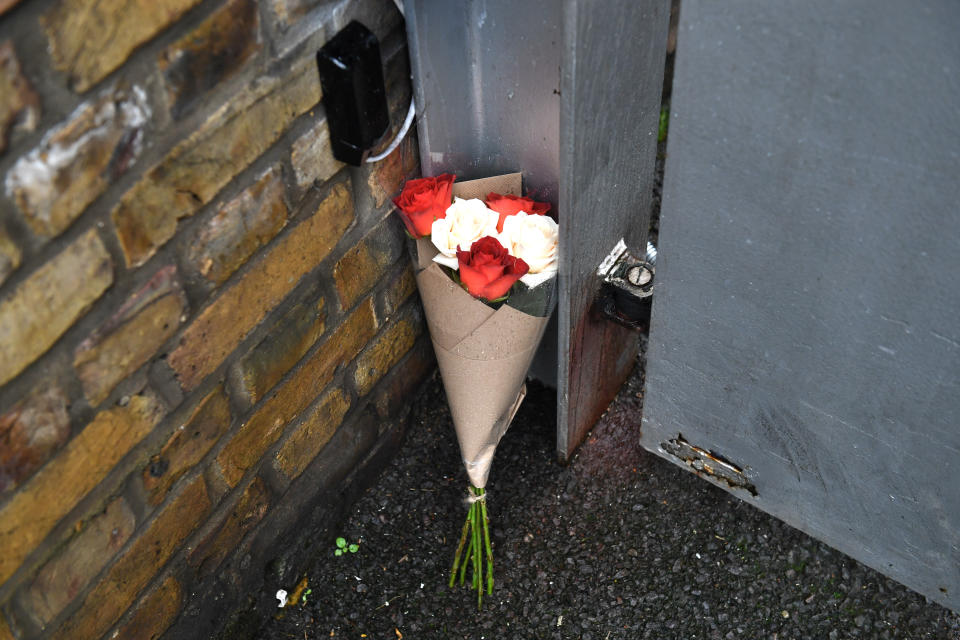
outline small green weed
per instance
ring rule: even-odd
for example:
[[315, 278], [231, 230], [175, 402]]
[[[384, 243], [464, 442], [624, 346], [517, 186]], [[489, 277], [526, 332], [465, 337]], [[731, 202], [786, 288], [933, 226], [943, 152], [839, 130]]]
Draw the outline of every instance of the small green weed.
[[334, 552], [335, 556], [342, 556], [345, 552], [356, 553], [359, 549], [359, 544], [353, 543], [348, 544], [345, 538], [339, 537], [335, 540], [337, 549]]
[[663, 142], [667, 137], [669, 122], [669, 106], [663, 106], [660, 111], [658, 137], [658, 142]]

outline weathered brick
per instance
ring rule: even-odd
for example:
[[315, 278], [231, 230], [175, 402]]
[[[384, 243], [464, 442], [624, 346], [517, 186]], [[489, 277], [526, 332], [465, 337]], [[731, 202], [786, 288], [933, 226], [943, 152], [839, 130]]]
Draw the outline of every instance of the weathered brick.
[[59, 0], [41, 16], [41, 22], [48, 38], [50, 54], [54, 68], [67, 74], [75, 91], [84, 92], [123, 63], [133, 51], [179, 19], [183, 13], [202, 0], [153, 0], [146, 2], [139, 0]]
[[324, 119], [317, 122], [293, 143], [291, 151], [291, 161], [294, 171], [297, 184], [302, 190], [316, 182], [323, 183], [343, 167], [343, 163], [333, 157], [332, 153], [328, 125]]
[[194, 410], [187, 420], [177, 429], [164, 445], [158, 454], [152, 457], [149, 464], [142, 472], [142, 480], [149, 504], [156, 505], [162, 501], [173, 484], [202, 459], [222, 435], [230, 427], [231, 415], [228, 399], [221, 385], [208, 394]]
[[46, 382], [43, 386], [36, 389], [5, 414], [0, 415], [0, 495], [14, 489], [52, 456], [67, 440], [70, 432], [69, 417], [67, 411], [67, 399], [64, 393], [57, 385]]
[[200, 129], [173, 149], [165, 159], [127, 192], [111, 214], [128, 265], [140, 265], [173, 236], [179, 219], [192, 215], [215, 196], [220, 189], [275, 142], [294, 119], [317, 103], [321, 94], [314, 64], [300, 64], [283, 79], [266, 79], [247, 89], [232, 102], [214, 113]]
[[5, 550], [0, 556], [0, 583], [6, 580], [16, 569], [27, 555], [79, 501], [106, 476], [121, 458], [147, 435], [162, 417], [163, 409], [153, 396], [141, 394], [132, 397], [127, 405], [103, 411], [62, 449], [60, 453], [31, 478], [0, 510], [0, 547]]
[[20, 250], [9, 236], [4, 228], [0, 225], [0, 286], [6, 280], [7, 276], [18, 268], [21, 263], [22, 254]]
[[303, 16], [311, 9], [321, 4], [323, 0], [270, 0], [270, 5], [280, 25], [285, 28]]
[[351, 360], [375, 334], [376, 322], [372, 301], [368, 301], [359, 306], [321, 346], [303, 362], [301, 366], [250, 418], [220, 453], [217, 459], [225, 480], [232, 486], [236, 486], [246, 472], [281, 435], [285, 426], [311, 404], [332, 378], [336, 367]]
[[409, 404], [413, 394], [419, 387], [431, 372], [435, 370], [436, 362], [431, 343], [426, 339], [421, 339], [394, 370], [388, 374], [374, 395], [373, 403], [379, 416], [384, 419], [395, 418], [405, 405]]
[[350, 399], [339, 389], [335, 389], [326, 395], [294, 431], [276, 454], [276, 467], [289, 478], [293, 479], [299, 476], [313, 459], [318, 455], [337, 429], [350, 407]]
[[[34, 130], [39, 116], [39, 99], [29, 82], [23, 75], [12, 42], [7, 41], [0, 43], [0, 154], [5, 150], [10, 130], [16, 125], [28, 131]], [[0, 5], [0, 14], [4, 10]]]
[[215, 571], [223, 561], [237, 546], [245, 534], [251, 530], [266, 514], [269, 504], [269, 494], [262, 479], [256, 478], [244, 491], [235, 505], [226, 515], [222, 523], [202, 540], [188, 558], [189, 563], [196, 568], [201, 575], [208, 575]]
[[223, 206], [203, 224], [192, 239], [185, 258], [209, 281], [218, 284], [223, 282], [252, 255], [275, 236], [286, 224], [288, 211], [283, 199], [284, 191], [280, 166], [276, 164], [258, 178], [256, 182]]
[[119, 640], [157, 640], [172, 623], [179, 613], [182, 596], [182, 589], [178, 581], [172, 577], [167, 577], [156, 590], [143, 598], [135, 607], [135, 612], [132, 617], [110, 637]]
[[[347, 26], [353, 20], [358, 21], [376, 35], [381, 42], [393, 31], [398, 28], [402, 29], [402, 18], [400, 12], [393, 6], [380, 0], [352, 0], [348, 2], [336, 3], [332, 8], [332, 24], [330, 24], [331, 32], [335, 33]], [[299, 3], [304, 3], [308, 0], [299, 0]]]
[[81, 236], [59, 254], [40, 267], [16, 288], [0, 305], [0, 369], [0, 386], [6, 383], [47, 350], [88, 308], [113, 282], [112, 262], [101, 240], [93, 229]]
[[423, 322], [418, 313], [411, 311], [396, 319], [379, 335], [374, 343], [358, 358], [354, 378], [355, 387], [359, 395], [365, 395], [387, 371], [401, 359], [413, 346], [417, 337], [423, 333]]
[[300, 279], [321, 262], [336, 244], [343, 232], [353, 219], [352, 199], [344, 185], [337, 185], [320, 205], [316, 213], [273, 244], [267, 253], [236, 283], [205, 309], [185, 331], [178, 346], [167, 360], [185, 389], [193, 389], [208, 375], [213, 372], [270, 310], [296, 286]]
[[[0, 14], [4, 13], [18, 4], [22, 0], [0, 0]], [[1, 632], [0, 634], [0, 638], [4, 638]], [[0, 627], [2, 627], [1, 623]]]
[[172, 115], [177, 119], [188, 110], [209, 90], [238, 71], [260, 48], [258, 33], [258, 14], [255, 0], [229, 0], [189, 34], [177, 41], [158, 56], [157, 63], [163, 77]]
[[408, 134], [398, 147], [386, 158], [375, 165], [368, 177], [367, 183], [377, 208], [382, 206], [392, 197], [399, 193], [405, 181], [413, 177], [418, 173], [419, 165], [415, 136]]
[[342, 308], [347, 309], [352, 307], [356, 301], [382, 279], [383, 275], [397, 260], [402, 254], [404, 245], [394, 220], [386, 218], [335, 264], [333, 274]]
[[91, 518], [84, 528], [61, 552], [45, 565], [24, 593], [21, 602], [25, 609], [31, 612], [41, 627], [45, 628], [96, 576], [119, 551], [130, 537], [135, 527], [135, 518], [131, 510], [121, 497], [108, 504], [105, 511]]
[[17, 161], [6, 176], [5, 184], [7, 195], [14, 200], [35, 233], [45, 237], [53, 237], [65, 230], [107, 187], [125, 173], [139, 155], [142, 148], [143, 128], [151, 116], [145, 92], [139, 87], [109, 90], [97, 99], [83, 104], [73, 111], [66, 121], [48, 132], [38, 146]]
[[186, 538], [205, 517], [211, 505], [202, 476], [190, 484], [149, 524], [123, 555], [108, 571], [105, 577], [88, 593], [79, 611], [53, 634], [52, 640], [74, 640], [78, 638], [98, 638], [120, 617], [150, 580], [157, 573]]
[[325, 328], [324, 299], [300, 303], [291, 308], [260, 343], [240, 361], [239, 366], [241, 382], [252, 403], [258, 402], [307, 352], [323, 333]]
[[412, 267], [408, 263], [401, 273], [382, 293], [384, 313], [388, 316], [393, 314], [416, 290], [416, 283]]
[[74, 356], [74, 365], [90, 404], [96, 406], [104, 400], [118, 383], [145, 363], [154, 353], [179, 327], [180, 319], [186, 308], [186, 300], [177, 278], [176, 268], [171, 265], [161, 269], [126, 301], [107, 321], [76, 348]]

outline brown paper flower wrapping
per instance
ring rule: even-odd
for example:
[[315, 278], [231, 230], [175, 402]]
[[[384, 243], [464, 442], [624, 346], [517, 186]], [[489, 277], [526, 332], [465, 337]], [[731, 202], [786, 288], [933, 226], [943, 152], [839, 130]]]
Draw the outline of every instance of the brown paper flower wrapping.
[[433, 264], [417, 275], [417, 281], [439, 367], [465, 465], [472, 485], [478, 488], [485, 487], [495, 449], [522, 401], [524, 380], [548, 320], [525, 314], [505, 305], [496, 311], [471, 296]]
[[[496, 310], [471, 296], [431, 261], [437, 251], [426, 237], [416, 242], [417, 283], [463, 459], [471, 484], [478, 488], [485, 488], [495, 450], [525, 396], [524, 380], [549, 318], [529, 315], [505, 304]], [[454, 195], [463, 198], [482, 197], [492, 191], [504, 194], [520, 195], [520, 173], [454, 184]]]

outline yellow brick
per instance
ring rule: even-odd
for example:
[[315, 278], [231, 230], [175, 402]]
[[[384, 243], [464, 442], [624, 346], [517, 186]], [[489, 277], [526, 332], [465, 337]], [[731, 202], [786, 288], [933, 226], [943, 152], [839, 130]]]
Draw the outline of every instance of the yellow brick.
[[295, 306], [282, 317], [258, 345], [247, 354], [239, 363], [242, 384], [252, 403], [257, 403], [302, 358], [317, 341], [325, 330], [325, 301], [321, 298], [318, 302], [304, 302]]
[[279, 450], [276, 457], [276, 467], [290, 479], [298, 477], [332, 437], [350, 406], [350, 401], [341, 390], [335, 389], [329, 393], [297, 428]]
[[209, 118], [199, 131], [173, 149], [161, 163], [150, 171], [124, 195], [111, 214], [128, 265], [137, 266], [143, 263], [174, 235], [179, 219], [192, 215], [202, 206], [211, 201], [224, 185], [270, 147], [296, 118], [316, 104], [321, 97], [316, 70], [313, 65], [300, 64], [289, 76], [278, 81], [267, 81], [244, 94]]
[[70, 438], [70, 418], [68, 412], [68, 397], [58, 385], [47, 379], [40, 379], [34, 388], [5, 413], [0, 415], [0, 482], [0, 494], [11, 492], [53, 456], [58, 449]]
[[98, 638], [119, 618], [187, 537], [203, 520], [210, 508], [211, 503], [202, 477], [198, 477], [175, 498], [131, 545], [126, 552], [108, 571], [104, 579], [89, 592], [78, 612], [57, 630], [51, 640], [75, 640], [79, 638]]
[[216, 388], [205, 397], [181, 426], [174, 431], [159, 453], [152, 457], [150, 462], [141, 474], [148, 503], [155, 506], [164, 500], [169, 490], [177, 480], [195, 466], [229, 428], [231, 420], [229, 401], [222, 384]]
[[335, 266], [333, 273], [342, 308], [350, 309], [357, 299], [378, 282], [386, 266], [385, 261], [378, 258], [365, 243], [361, 243], [349, 251]]
[[355, 304], [357, 300], [383, 279], [384, 274], [403, 254], [403, 244], [393, 219], [386, 218], [372, 230], [354, 247], [343, 256], [335, 265], [333, 275], [342, 308], [349, 309]]
[[76, 91], [83, 92], [121, 65], [134, 50], [174, 22], [187, 10], [198, 4], [201, 0], [60, 0], [41, 17], [41, 22], [47, 34], [53, 67], [68, 74]]
[[62, 124], [50, 129], [39, 144], [15, 163], [5, 178], [6, 188], [34, 232], [44, 237], [56, 236], [70, 226], [103, 191], [124, 174], [137, 159], [142, 149], [143, 130], [150, 118], [150, 110], [145, 92], [138, 87], [120, 86], [78, 106]]
[[112, 262], [104, 246], [94, 230], [90, 230], [81, 236], [59, 254], [38, 269], [17, 287], [0, 305], [0, 380], [0, 386], [6, 383], [47, 350], [87, 309], [113, 282]]
[[[0, 0], [0, 14], [2, 14], [18, 4], [22, 0]], [[5, 635], [4, 637], [0, 631], [0, 640], [5, 640]], [[0, 623], [0, 629], [4, 626]]]
[[387, 371], [403, 357], [413, 346], [417, 338], [422, 332], [422, 323], [415, 324], [408, 318], [403, 318], [393, 324], [382, 333], [371, 347], [358, 359], [355, 374], [355, 387], [359, 395], [365, 395]]
[[395, 151], [385, 159], [375, 165], [368, 178], [368, 187], [377, 207], [381, 207], [393, 196], [397, 195], [405, 181], [414, 177], [419, 167], [415, 137], [407, 136]]
[[319, 393], [330, 381], [337, 366], [351, 360], [375, 334], [376, 324], [372, 302], [368, 299], [326, 340], [278, 390], [241, 428], [231, 441], [226, 445], [217, 458], [225, 479], [232, 486], [236, 486], [247, 469], [255, 464], [270, 445], [277, 441], [286, 425], [312, 403]]
[[201, 99], [205, 93], [227, 78], [239, 71], [250, 58], [259, 50], [257, 0], [228, 0], [194, 29], [174, 43], [157, 57], [157, 65], [163, 76], [171, 112], [174, 118], [179, 118]]
[[128, 622], [118, 629], [115, 638], [125, 640], [155, 640], [160, 637], [178, 615], [182, 596], [182, 590], [180, 585], [174, 577], [167, 577], [158, 589], [139, 602], [136, 607], [136, 612]]
[[393, 314], [400, 306], [404, 302], [416, 291], [416, 283], [412, 267], [408, 264], [400, 276], [395, 279], [387, 288], [384, 292], [384, 307], [386, 315]]
[[21, 601], [34, 615], [44, 627], [48, 626], [93, 580], [107, 564], [111, 561], [130, 538], [136, 525], [135, 516], [123, 498], [117, 498], [101, 513], [94, 516], [82, 525], [83, 529], [46, 564], [23, 595]]
[[185, 309], [183, 297], [176, 293], [171, 293], [155, 301], [114, 331], [86, 349], [78, 350], [75, 356], [74, 365], [83, 384], [84, 391], [92, 406], [100, 404], [121, 380], [144, 364], [168, 338], [174, 334], [180, 324], [180, 318]]
[[204, 310], [184, 333], [178, 346], [167, 359], [184, 388], [190, 391], [218, 367], [256, 325], [296, 286], [300, 279], [320, 263], [335, 245], [353, 218], [352, 200], [344, 185], [337, 185], [312, 217], [302, 223], [281, 239], [235, 284]]
[[7, 234], [4, 228], [0, 227], [0, 285], [4, 282], [9, 274], [16, 270], [21, 263], [22, 255], [21, 251]]
[[224, 282], [254, 254], [280, 232], [287, 223], [288, 211], [283, 199], [284, 188], [280, 166], [274, 165], [260, 176], [256, 182], [224, 205], [194, 233], [185, 259], [208, 280], [218, 285]]
[[188, 557], [188, 562], [197, 569], [201, 576], [206, 576], [214, 572], [219, 566], [236, 548], [242, 539], [266, 514], [269, 504], [269, 493], [262, 479], [258, 477], [250, 483], [219, 525], [202, 540]]
[[[5, 150], [10, 130], [14, 128], [20, 128], [33, 131], [39, 118], [39, 99], [28, 79], [23, 75], [12, 42], [0, 42], [0, 154]], [[3, 2], [0, 2], [0, 13], [3, 12]]]
[[147, 395], [136, 395], [126, 406], [103, 411], [63, 448], [60, 454], [46, 465], [0, 509], [0, 548], [4, 549], [0, 557], [0, 584], [10, 577], [24, 559], [74, 506], [109, 473], [117, 462], [149, 433], [163, 415], [162, 408], [155, 399]]
[[298, 187], [305, 188], [316, 182], [323, 183], [343, 167], [343, 163], [333, 157], [328, 125], [325, 119], [319, 121], [292, 144], [291, 153], [291, 161]]

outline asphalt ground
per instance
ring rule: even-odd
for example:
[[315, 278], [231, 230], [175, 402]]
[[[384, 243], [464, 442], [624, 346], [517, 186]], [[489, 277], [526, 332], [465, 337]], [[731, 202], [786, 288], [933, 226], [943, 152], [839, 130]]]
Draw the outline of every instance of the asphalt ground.
[[271, 640], [335, 638], [407, 639], [456, 638], [709, 639], [803, 639], [902, 638], [960, 640], [960, 617], [684, 470], [643, 450], [638, 444], [642, 401], [642, 361], [569, 465], [555, 462], [555, 393], [535, 384], [497, 451], [488, 488], [496, 577], [495, 589], [478, 612], [475, 595], [464, 587], [447, 588], [448, 573], [465, 513], [466, 481], [441, 384], [435, 376], [416, 402], [402, 448], [373, 487], [362, 496], [336, 534], [360, 548], [336, 557], [334, 538], [320, 546], [322, 557], [309, 574], [298, 605], [259, 613], [264, 624], [257, 636]]

